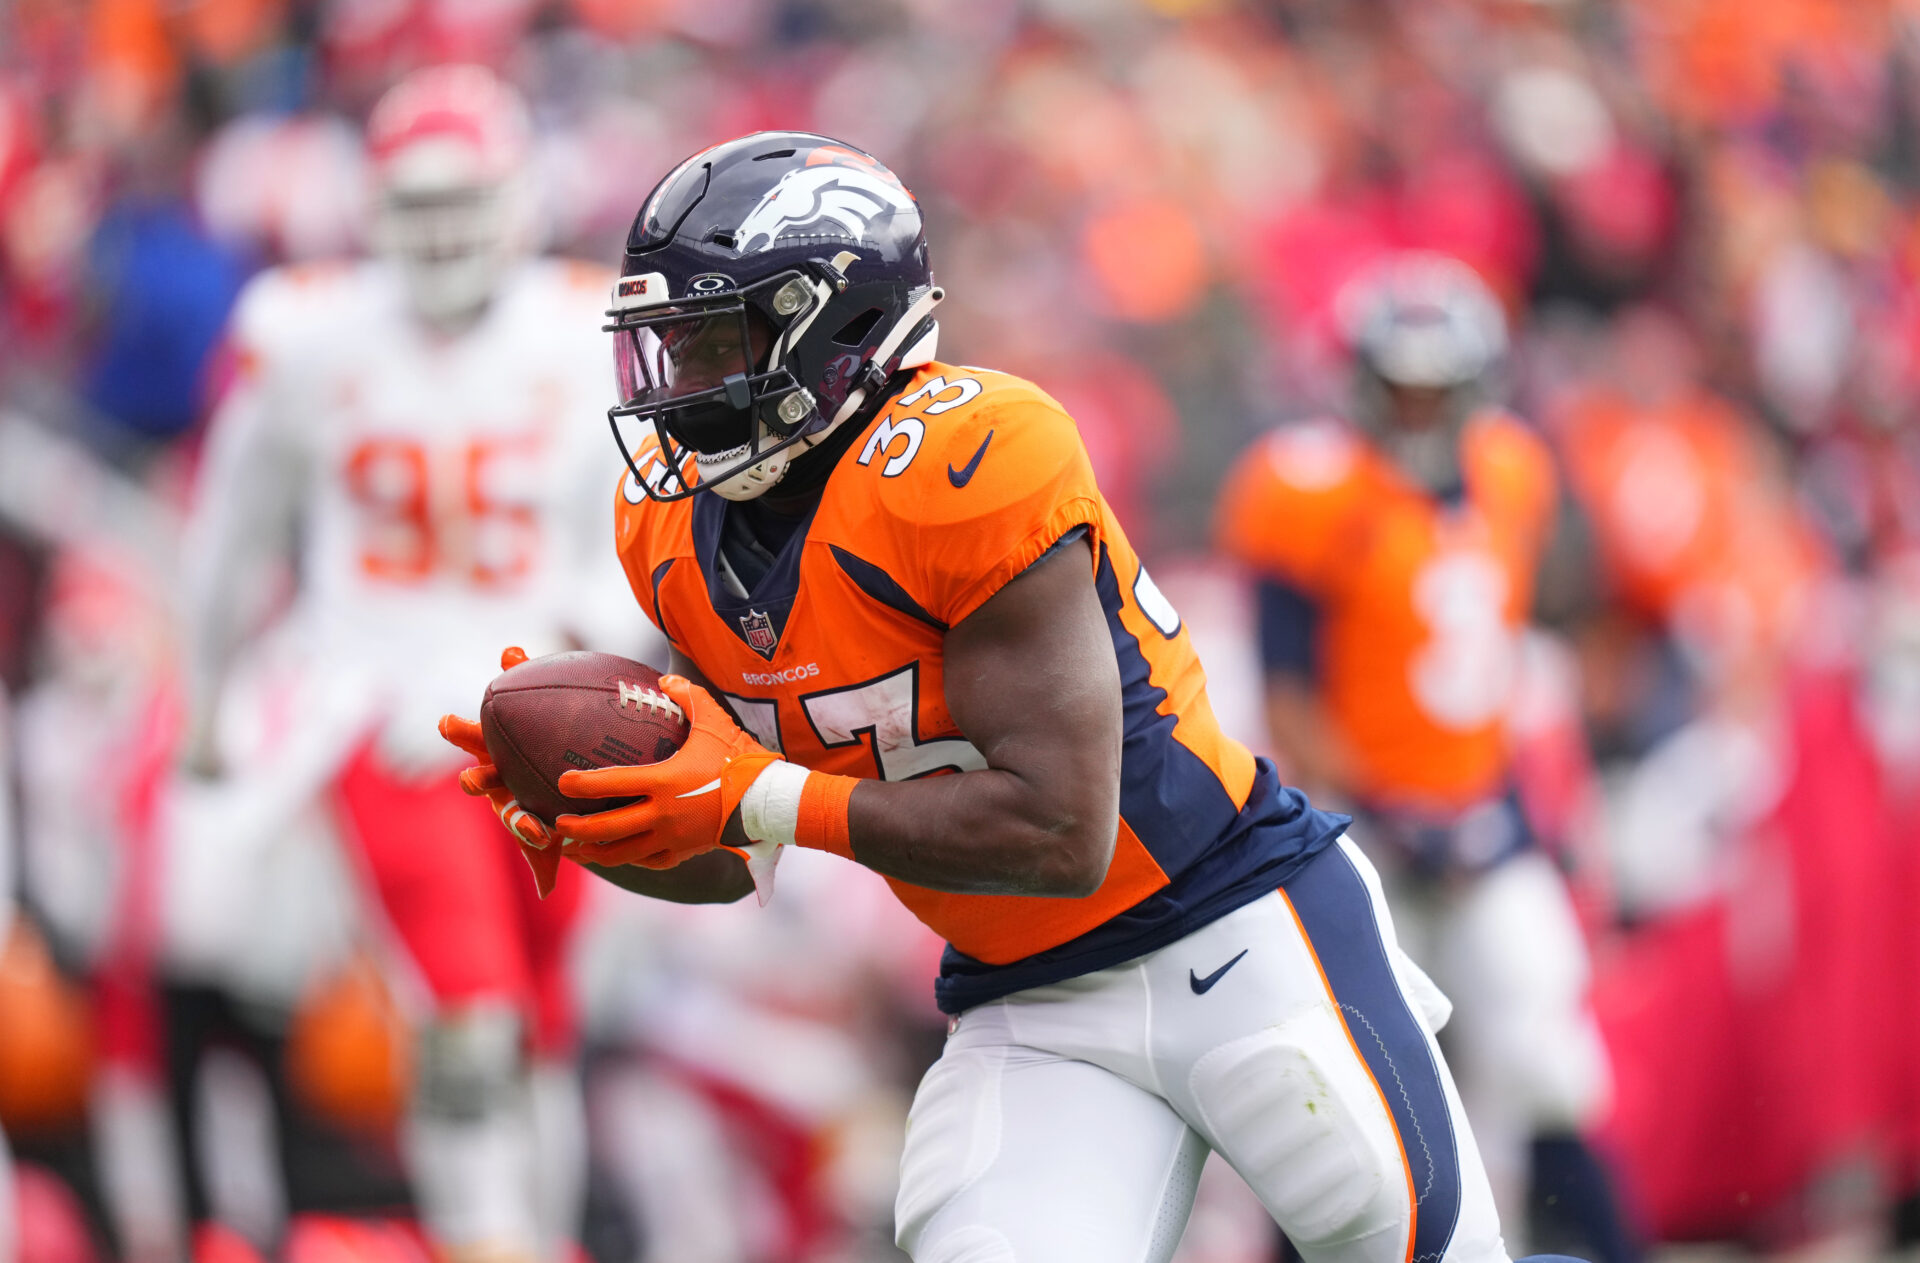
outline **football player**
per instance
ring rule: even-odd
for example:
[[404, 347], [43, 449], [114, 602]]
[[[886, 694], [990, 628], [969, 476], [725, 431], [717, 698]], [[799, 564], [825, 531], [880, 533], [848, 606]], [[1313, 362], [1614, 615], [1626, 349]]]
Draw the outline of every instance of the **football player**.
[[1549, 451], [1525, 424], [1490, 406], [1507, 339], [1497, 298], [1465, 263], [1438, 253], [1409, 252], [1390, 256], [1342, 292], [1338, 314], [1354, 363], [1351, 420], [1319, 420], [1283, 427], [1258, 446], [1231, 478], [1221, 504], [1220, 544], [1259, 576], [1259, 619], [1270, 731], [1277, 749], [1305, 787], [1353, 809], [1407, 940], [1460, 1005], [1449, 1042], [1509, 1230], [1521, 1216], [1529, 1139], [1558, 1200], [1583, 1208], [1579, 1233], [1609, 1259], [1631, 1252], [1604, 1176], [1578, 1137], [1603, 1102], [1609, 1076], [1604, 1049], [1585, 1001], [1589, 961], [1563, 878], [1534, 840], [1512, 785], [1507, 724], [1539, 563], [1556, 519], [1556, 482]]
[[[479, 645], [527, 636], [556, 651], [585, 641], [632, 651], [641, 632], [630, 605], [597, 620], [592, 602], [614, 573], [602, 543], [612, 515], [603, 489], [620, 467], [578, 420], [605, 409], [605, 348], [594, 332], [606, 274], [583, 264], [534, 258], [528, 115], [516, 92], [478, 66], [422, 69], [394, 87], [372, 111], [367, 137], [376, 180], [373, 234], [380, 257], [363, 263], [269, 271], [243, 294], [233, 323], [239, 378], [215, 415], [186, 551], [190, 708], [187, 763], [205, 774], [219, 773], [222, 685], [246, 631], [247, 592], [272, 552], [298, 550], [292, 611], [327, 707], [359, 698], [368, 740], [337, 752], [336, 796], [383, 915], [429, 998], [418, 1035], [406, 1150], [428, 1231], [453, 1258], [553, 1258], [572, 1223], [581, 1162], [563, 950], [578, 891], [569, 883], [542, 905], [495, 855], [492, 818], [454, 785], [457, 761], [432, 734], [432, 719], [491, 675]], [[583, 582], [582, 568], [598, 564], [608, 574]]]
[[912, 1105], [896, 1210], [897, 1240], [917, 1261], [1167, 1259], [1180, 1237], [1207, 1150], [1230, 1159], [1308, 1260], [1505, 1259], [1491, 1193], [1434, 1037], [1447, 1003], [1398, 948], [1371, 865], [1343, 836], [1347, 818], [1319, 811], [1217, 727], [1189, 637], [1100, 496], [1072, 420], [1034, 383], [937, 359], [936, 285], [918, 204], [893, 173], [867, 154], [816, 134], [751, 134], [692, 156], [659, 183], [634, 221], [610, 313], [622, 399], [612, 418], [644, 432], [619, 498], [618, 547], [633, 593], [673, 643], [665, 693], [692, 723], [685, 745], [662, 763], [568, 772], [563, 793], [636, 800], [545, 824], [520, 810], [469, 721], [447, 716], [442, 732], [481, 760], [464, 782], [489, 798], [545, 880], [569, 857], [640, 893], [681, 901], [732, 900], [769, 883], [782, 847], [820, 848], [871, 868], [948, 944], [935, 990], [951, 1035]]

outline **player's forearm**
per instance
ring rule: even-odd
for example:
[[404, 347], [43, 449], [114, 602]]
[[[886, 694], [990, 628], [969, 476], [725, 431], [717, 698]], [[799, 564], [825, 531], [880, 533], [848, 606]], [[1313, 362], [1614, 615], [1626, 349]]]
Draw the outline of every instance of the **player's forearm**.
[[247, 547], [249, 521], [234, 507], [207, 496], [197, 508], [187, 528], [179, 598], [183, 668], [189, 728], [208, 721], [218, 705], [222, 682], [243, 636], [242, 589], [249, 570], [257, 561]]
[[188, 531], [186, 553], [189, 559], [181, 583], [181, 670], [185, 707], [182, 755], [185, 764], [202, 775], [216, 774], [215, 734], [225, 680], [244, 637], [239, 580], [250, 560], [219, 508], [207, 513], [205, 506]]
[[1275, 672], [1267, 681], [1266, 710], [1270, 734], [1289, 781], [1316, 799], [1346, 797], [1350, 787], [1350, 759], [1345, 742], [1331, 716], [1310, 685], [1291, 676]]
[[190, 760], [210, 741], [224, 680], [245, 637], [250, 616], [260, 613], [262, 584], [275, 557], [288, 553], [300, 501], [301, 469], [299, 454], [279, 439], [260, 387], [249, 383], [223, 402], [212, 423], [208, 449], [183, 537], [179, 605]]
[[1049, 793], [1019, 776], [997, 768], [903, 782], [861, 781], [849, 802], [849, 831], [854, 859], [887, 876], [931, 889], [978, 894], [1084, 897], [1100, 887], [1111, 861], [1118, 828], [1118, 784], [1070, 797]]
[[671, 869], [657, 870], [631, 865], [612, 867], [583, 862], [583, 867], [611, 883], [633, 893], [657, 899], [689, 904], [734, 902], [755, 889], [743, 862], [730, 852], [716, 851], [693, 857]]

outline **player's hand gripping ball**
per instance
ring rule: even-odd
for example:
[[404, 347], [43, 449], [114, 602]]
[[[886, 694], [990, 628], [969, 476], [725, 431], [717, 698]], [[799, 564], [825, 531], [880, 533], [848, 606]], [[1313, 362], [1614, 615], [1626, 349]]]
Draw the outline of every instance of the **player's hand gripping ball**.
[[748, 785], [778, 757], [757, 744], [706, 691], [679, 676], [660, 676], [649, 667], [605, 654], [569, 653], [529, 661], [521, 650], [509, 649], [502, 656], [503, 673], [486, 691], [479, 724], [450, 715], [440, 722], [443, 736], [479, 760], [460, 777], [463, 790], [487, 798], [526, 856], [543, 897], [553, 887], [561, 855], [598, 864], [667, 868], [717, 846]]
[[528, 860], [543, 898], [552, 889], [558, 870], [561, 837], [553, 822], [613, 806], [598, 796], [572, 797], [562, 785], [565, 772], [653, 762], [673, 755], [690, 730], [681, 708], [661, 691], [659, 674], [646, 665], [607, 654], [576, 652], [531, 659], [515, 646], [502, 654], [503, 673], [490, 684], [481, 704], [479, 723], [449, 714], [440, 723], [442, 736], [478, 760], [459, 778], [466, 793], [485, 796]]
[[624, 803], [590, 815], [563, 815], [554, 822], [569, 857], [602, 865], [634, 864], [662, 870], [722, 845], [723, 834], [751, 784], [780, 758], [757, 743], [706, 690], [679, 676], [659, 676], [658, 689], [690, 726], [681, 747], [660, 761], [567, 772], [558, 781], [564, 793]]

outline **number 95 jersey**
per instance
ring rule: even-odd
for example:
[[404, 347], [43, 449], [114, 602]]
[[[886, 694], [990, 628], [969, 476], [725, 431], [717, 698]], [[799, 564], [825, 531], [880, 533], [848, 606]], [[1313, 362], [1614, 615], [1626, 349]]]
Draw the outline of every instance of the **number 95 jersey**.
[[1120, 671], [1125, 720], [1119, 833], [1105, 884], [1084, 900], [941, 893], [889, 879], [897, 897], [949, 944], [935, 994], [950, 1014], [1010, 992], [1075, 976], [1150, 952], [1273, 889], [1340, 834], [1346, 818], [1319, 812], [1219, 728], [1206, 696], [1203, 672], [1177, 615], [1154, 585], [1095, 486], [1079, 432], [1054, 400], [1019, 377], [934, 362], [917, 370], [840, 459], [812, 512], [749, 591], [720, 556], [728, 502], [712, 494], [656, 504], [629, 478], [618, 502], [620, 554], [635, 595], [680, 652], [697, 666], [761, 743], [806, 767], [838, 774], [895, 780], [981, 769], [985, 761], [956, 726], [944, 697], [944, 635], [1052, 548], [1087, 544]]
[[293, 612], [329, 671], [367, 678], [382, 696], [393, 740], [432, 748], [439, 713], [467, 713], [495, 670], [501, 645], [522, 644], [535, 653], [565, 647], [563, 629], [590, 643], [627, 646], [637, 626], [604, 546], [612, 518], [605, 493], [621, 469], [600, 422], [610, 392], [603, 341], [596, 333], [604, 272], [563, 260], [530, 260], [512, 271], [473, 326], [437, 334], [411, 315], [397, 271], [383, 262], [286, 268], [264, 273], [244, 293], [233, 320], [234, 379], [213, 420], [188, 547], [185, 582], [196, 672], [220, 675], [238, 632], [229, 626], [239, 577], [269, 552], [298, 550], [299, 590]]

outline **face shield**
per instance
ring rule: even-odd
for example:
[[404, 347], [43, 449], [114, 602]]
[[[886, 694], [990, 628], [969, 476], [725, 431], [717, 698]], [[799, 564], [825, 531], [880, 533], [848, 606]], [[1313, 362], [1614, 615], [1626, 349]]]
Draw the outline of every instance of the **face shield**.
[[623, 405], [660, 409], [662, 423], [675, 440], [697, 453], [721, 454], [749, 441], [744, 428], [754, 386], [773, 375], [756, 373], [775, 337], [770, 320], [756, 309], [741, 303], [730, 310], [714, 311], [667, 308], [639, 322], [614, 329], [615, 376]]
[[[649, 303], [648, 289], [664, 290], [666, 281], [658, 275], [621, 278], [611, 313], [615, 375], [621, 403], [608, 412], [618, 438], [621, 418], [634, 418], [655, 427], [665, 471], [681, 470], [690, 459], [719, 493], [755, 494], [784, 473], [787, 453], [826, 426], [813, 398], [784, 363], [787, 350], [826, 303], [826, 285], [789, 271], [744, 289]], [[678, 499], [694, 491], [673, 471], [651, 478], [636, 468], [633, 473], [656, 499]]]

